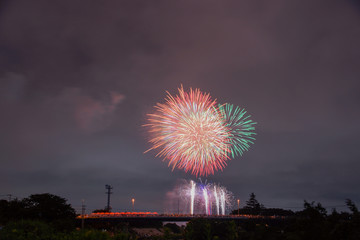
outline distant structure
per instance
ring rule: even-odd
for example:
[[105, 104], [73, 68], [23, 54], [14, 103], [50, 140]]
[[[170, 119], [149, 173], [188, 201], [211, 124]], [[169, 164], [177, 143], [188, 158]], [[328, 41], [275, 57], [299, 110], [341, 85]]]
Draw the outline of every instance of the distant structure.
[[107, 190], [106, 194], [108, 195], [107, 201], [107, 205], [105, 209], [109, 212], [111, 211], [110, 200], [110, 196], [113, 192], [110, 191], [114, 188], [113, 187], [109, 185], [105, 185], [105, 187]]

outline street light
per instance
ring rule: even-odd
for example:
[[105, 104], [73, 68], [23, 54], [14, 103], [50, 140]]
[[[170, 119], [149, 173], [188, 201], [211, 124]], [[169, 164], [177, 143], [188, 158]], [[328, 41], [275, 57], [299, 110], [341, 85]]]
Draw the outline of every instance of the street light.
[[240, 203], [240, 199], [237, 199], [238, 209], [238, 216], [239, 214], [240, 206], [239, 208]]
[[131, 201], [132, 201], [133, 213], [134, 211], [135, 197], [134, 199], [133, 197]]

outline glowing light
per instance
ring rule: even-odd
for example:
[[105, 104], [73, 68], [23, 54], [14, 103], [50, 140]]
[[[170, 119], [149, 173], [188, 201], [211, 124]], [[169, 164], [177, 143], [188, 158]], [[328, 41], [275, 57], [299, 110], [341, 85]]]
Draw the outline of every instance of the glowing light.
[[[97, 213], [93, 213], [86, 215], [83, 216], [86, 218], [109, 218], [124, 217], [128, 217], [141, 216], [145, 217], [146, 216], [156, 216], [159, 214], [156, 212], [101, 212]], [[76, 217], [78, 218], [82, 218], [82, 216], [80, 215]]]
[[228, 127], [225, 126], [223, 118], [217, 106], [216, 100], [212, 99], [209, 94], [204, 93], [197, 89], [185, 92], [182, 87], [178, 91], [180, 95], [172, 96], [169, 92], [164, 104], [159, 103], [155, 106], [156, 112], [152, 114], [148, 114], [149, 117], [147, 126], [152, 137], [149, 142], [153, 145], [147, 152], [155, 149], [160, 150], [156, 156], [161, 157], [169, 161], [168, 165], [173, 168], [179, 168], [198, 176], [214, 174], [214, 171], [221, 170], [226, 166], [226, 162], [229, 158], [230, 146], [230, 135]]

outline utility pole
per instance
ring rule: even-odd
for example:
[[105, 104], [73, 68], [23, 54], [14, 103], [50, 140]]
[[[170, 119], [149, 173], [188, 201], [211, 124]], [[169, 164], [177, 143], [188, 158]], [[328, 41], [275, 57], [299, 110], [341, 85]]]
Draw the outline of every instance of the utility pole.
[[85, 201], [83, 198], [82, 203], [82, 218], [81, 225], [81, 229], [84, 229], [84, 219], [85, 215], [84, 217], [85, 213], [85, 207], [87, 206], [84, 205]]
[[106, 210], [110, 212], [111, 209], [110, 204], [110, 195], [112, 194], [111, 189], [112, 191], [113, 187], [109, 185], [105, 185], [105, 187], [107, 190], [106, 194], [108, 195], [107, 201], [107, 205]]

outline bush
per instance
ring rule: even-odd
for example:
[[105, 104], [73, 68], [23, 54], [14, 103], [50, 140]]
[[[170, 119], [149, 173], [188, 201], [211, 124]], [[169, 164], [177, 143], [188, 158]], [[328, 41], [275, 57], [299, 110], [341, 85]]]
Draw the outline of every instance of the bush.
[[71, 238], [69, 240], [108, 240], [112, 239], [109, 234], [109, 233], [103, 231], [97, 230], [83, 230], [81, 231], [75, 231], [71, 234]]
[[27, 220], [23, 220], [16, 222], [12, 222], [8, 224], [2, 229], [0, 231], [0, 239], [13, 240], [46, 240], [53, 239], [54, 233], [53, 229], [47, 224], [39, 221]]
[[185, 239], [188, 240], [210, 240], [211, 238], [211, 225], [209, 221], [205, 219], [201, 218], [195, 218], [188, 222], [185, 228]]

